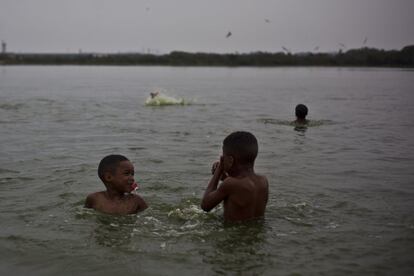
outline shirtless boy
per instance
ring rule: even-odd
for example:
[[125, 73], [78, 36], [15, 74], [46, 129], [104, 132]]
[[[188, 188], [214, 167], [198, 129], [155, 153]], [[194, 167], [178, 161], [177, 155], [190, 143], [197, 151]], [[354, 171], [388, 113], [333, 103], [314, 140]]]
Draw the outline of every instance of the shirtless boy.
[[[224, 220], [234, 222], [263, 217], [268, 199], [268, 182], [266, 177], [258, 175], [254, 172], [254, 164], [258, 151], [258, 144], [254, 135], [248, 132], [240, 131], [231, 134], [224, 139], [223, 144], [223, 155], [221, 156], [220, 161], [213, 164], [212, 171], [213, 175], [204, 194], [201, 204], [203, 210], [208, 212], [222, 202], [224, 209]], [[218, 186], [220, 180], [224, 181]]]
[[310, 121], [306, 119], [306, 117], [308, 113], [308, 109], [306, 105], [302, 104], [298, 104], [295, 108], [295, 110], [296, 120], [292, 123], [295, 125], [301, 125], [303, 126], [308, 124], [309, 122]]
[[134, 180], [134, 167], [130, 161], [125, 157], [121, 155], [108, 155], [102, 159], [98, 167], [98, 175], [106, 187], [106, 191], [97, 192], [89, 195], [86, 200], [85, 205], [86, 208], [91, 208], [104, 213], [113, 214], [134, 214], [147, 208], [147, 204], [139, 195], [130, 193], [137, 187], [137, 185]]

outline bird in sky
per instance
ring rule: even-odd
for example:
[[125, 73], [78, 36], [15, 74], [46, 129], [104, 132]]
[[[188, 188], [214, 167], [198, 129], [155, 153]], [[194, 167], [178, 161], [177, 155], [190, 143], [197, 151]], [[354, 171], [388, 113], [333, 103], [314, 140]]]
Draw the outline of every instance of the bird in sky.
[[363, 45], [367, 45], [366, 44], [368, 40], [368, 37], [365, 37], [364, 42], [363, 40]]
[[346, 45], [342, 43], [337, 44], [343, 48], [346, 48]]
[[228, 38], [233, 34], [229, 31], [226, 36], [226, 38]]
[[314, 49], [314, 51], [318, 51], [320, 47], [318, 46], [317, 45]]
[[269, 19], [265, 19], [266, 24], [267, 23], [270, 23], [270, 20]]
[[290, 50], [287, 48], [283, 46], [282, 45], [282, 49], [288, 53], [290, 53]]

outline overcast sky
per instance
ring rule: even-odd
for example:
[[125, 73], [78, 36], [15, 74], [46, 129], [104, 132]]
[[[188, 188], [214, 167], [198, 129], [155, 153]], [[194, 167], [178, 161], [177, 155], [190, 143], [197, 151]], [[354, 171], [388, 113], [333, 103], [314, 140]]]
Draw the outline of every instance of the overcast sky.
[[[135, 52], [150, 51], [154, 53], [167, 53], [174, 50], [197, 52], [241, 52], [264, 51], [279, 52], [284, 47], [294, 52], [318, 50], [322, 52], [366, 46], [387, 49], [400, 49], [404, 46], [414, 43], [414, 0], [0, 0], [0, 39], [7, 43], [7, 50], [11, 52], [76, 52], [80, 49], [84, 52]], [[228, 32], [233, 34], [226, 38]]]

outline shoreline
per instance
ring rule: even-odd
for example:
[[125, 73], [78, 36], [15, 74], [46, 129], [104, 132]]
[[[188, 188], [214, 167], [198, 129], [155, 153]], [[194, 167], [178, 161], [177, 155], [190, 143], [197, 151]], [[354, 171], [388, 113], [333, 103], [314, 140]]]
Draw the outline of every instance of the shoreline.
[[381, 50], [374, 48], [367, 48], [351, 49], [345, 52], [340, 51], [333, 53], [316, 53], [308, 52], [304, 53], [264, 52], [220, 54], [214, 53], [195, 53], [176, 51], [162, 55], [135, 53], [31, 53], [0, 53], [0, 65], [81, 65], [124, 66], [178, 66], [213, 67], [283, 67], [287, 66], [296, 67], [393, 67], [411, 68], [414, 67], [414, 45], [404, 47], [400, 50]]

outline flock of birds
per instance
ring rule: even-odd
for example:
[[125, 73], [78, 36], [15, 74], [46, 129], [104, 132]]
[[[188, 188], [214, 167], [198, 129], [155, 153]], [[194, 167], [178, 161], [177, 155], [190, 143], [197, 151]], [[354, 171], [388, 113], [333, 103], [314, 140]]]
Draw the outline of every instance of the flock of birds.
[[[339, 48], [340, 50], [344, 50], [347, 48], [345, 44], [343, 43], [338, 43]], [[291, 51], [291, 50], [284, 46], [282, 46], [283, 51], [290, 55]], [[233, 35], [231, 31], [228, 31], [226, 35], [225, 36], [226, 39], [230, 38]], [[362, 44], [364, 46], [366, 45], [368, 41], [368, 37], [365, 37]], [[270, 24], [271, 22], [271, 20], [266, 18], [264, 19], [265, 23]], [[321, 47], [317, 46], [312, 50], [315, 52], [317, 52], [320, 48]], [[146, 10], [147, 12], [151, 9], [147, 7]]]
[[[347, 48], [345, 44], [343, 43], [338, 43], [339, 47], [340, 45], [340, 50], [345, 50]], [[284, 46], [282, 46], [283, 51], [284, 51], [289, 54], [291, 53], [291, 50]], [[232, 36], [232, 32], [230, 31], [229, 30], [225, 37], [226, 38], [230, 38]], [[368, 38], [369, 37], [365, 37], [362, 44], [363, 44], [364, 47], [367, 44]], [[320, 48], [321, 47], [318, 46], [314, 47], [313, 51], [317, 52]], [[265, 23], [271, 23], [271, 21], [270, 20], [265, 18]]]

